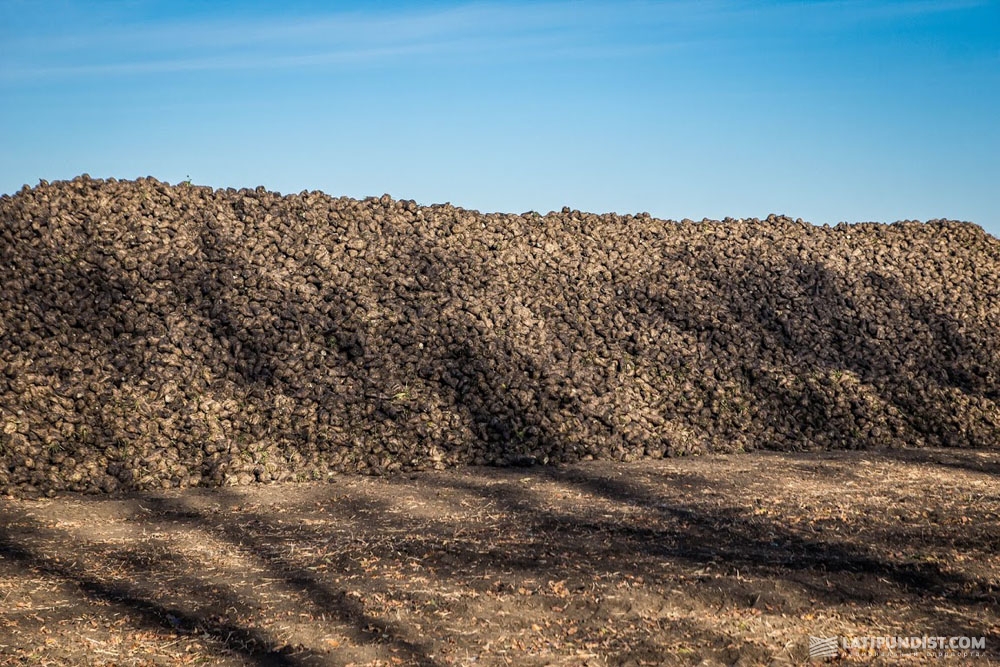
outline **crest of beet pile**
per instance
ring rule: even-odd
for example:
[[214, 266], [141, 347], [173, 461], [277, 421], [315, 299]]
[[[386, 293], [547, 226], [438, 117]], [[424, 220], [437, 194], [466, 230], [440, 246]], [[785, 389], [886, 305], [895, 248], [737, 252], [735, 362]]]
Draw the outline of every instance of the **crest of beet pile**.
[[630, 459], [712, 451], [923, 446], [995, 446], [1000, 440], [1000, 243], [972, 224], [944, 221], [816, 227], [786, 218], [692, 222], [581, 213], [502, 215], [383, 198], [360, 201], [315, 192], [284, 196], [263, 190], [222, 190], [141, 179], [133, 182], [79, 178], [0, 197], [0, 491], [12, 494], [133, 489], [323, 478], [332, 471], [378, 473], [462, 464], [559, 463], [589, 458]]

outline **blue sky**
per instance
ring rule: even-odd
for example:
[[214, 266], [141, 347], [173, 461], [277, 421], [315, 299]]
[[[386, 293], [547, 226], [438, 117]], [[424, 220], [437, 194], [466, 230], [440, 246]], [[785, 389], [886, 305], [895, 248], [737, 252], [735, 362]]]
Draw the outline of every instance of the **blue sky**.
[[609, 2], [212, 2], [141, 0], [110, 2], [0, 0], [0, 192], [80, 174], [126, 178], [149, 175], [174, 183], [186, 179], [217, 187], [264, 186], [284, 193], [318, 188], [334, 195], [380, 195], [511, 212], [557, 210], [564, 205], [589, 211], [648, 212], [663, 218], [742, 217], [782, 213], [816, 222], [945, 218], [970, 220], [1000, 234], [1000, 1], [881, 0]]

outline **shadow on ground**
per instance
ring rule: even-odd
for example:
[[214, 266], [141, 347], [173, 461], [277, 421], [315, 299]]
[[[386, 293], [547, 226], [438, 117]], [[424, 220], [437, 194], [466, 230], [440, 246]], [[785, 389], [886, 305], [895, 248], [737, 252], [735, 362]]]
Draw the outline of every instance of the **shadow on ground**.
[[[201, 660], [219, 664], [282, 665], [343, 664], [736, 664], [794, 664], [804, 661], [807, 636], [932, 635], [986, 637], [988, 651], [1000, 647], [998, 543], [1000, 498], [995, 489], [996, 453], [926, 449], [912, 452], [741, 455], [688, 458], [638, 464], [587, 463], [565, 468], [471, 468], [379, 479], [342, 477], [329, 484], [282, 485], [232, 489], [172, 491], [119, 498], [68, 497], [47, 501], [8, 500], [0, 504], [0, 659], [21, 663], [89, 663], [133, 657], [157, 665]], [[871, 661], [875, 656], [857, 650], [842, 652], [844, 660]]]

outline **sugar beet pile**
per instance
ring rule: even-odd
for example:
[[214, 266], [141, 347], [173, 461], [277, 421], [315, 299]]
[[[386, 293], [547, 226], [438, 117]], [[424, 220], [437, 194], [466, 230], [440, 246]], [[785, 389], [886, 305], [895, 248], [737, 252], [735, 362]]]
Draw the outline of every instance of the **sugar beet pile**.
[[361, 201], [314, 192], [284, 197], [264, 190], [222, 190], [148, 180], [106, 181], [81, 177], [70, 182], [44, 183], [0, 200], [0, 492], [19, 494], [64, 490], [95, 491], [321, 478], [333, 471], [374, 473], [466, 463], [518, 464], [600, 458], [625, 460], [718, 450], [997, 445], [1000, 435], [1000, 243], [972, 224], [943, 221], [817, 227], [783, 217], [678, 223], [639, 216], [593, 215], [567, 209], [544, 216], [485, 214], [445, 205], [425, 207], [385, 196]]

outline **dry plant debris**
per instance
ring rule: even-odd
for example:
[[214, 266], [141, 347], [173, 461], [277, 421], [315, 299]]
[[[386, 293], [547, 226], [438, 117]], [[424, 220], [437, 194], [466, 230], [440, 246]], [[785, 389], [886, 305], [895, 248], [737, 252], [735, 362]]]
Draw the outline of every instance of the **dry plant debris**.
[[329, 482], [147, 492], [120, 497], [73, 495], [51, 500], [7, 499], [0, 504], [0, 665], [177, 665], [782, 665], [807, 663], [808, 636], [930, 635], [986, 637], [987, 657], [916, 655], [875, 656], [863, 650], [840, 651], [842, 664], [996, 664], [1000, 650], [1000, 484], [1000, 456], [995, 452], [927, 449], [866, 452], [720, 454], [633, 463], [592, 462], [528, 470], [473, 467], [380, 477], [340, 476]]

